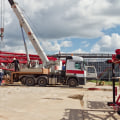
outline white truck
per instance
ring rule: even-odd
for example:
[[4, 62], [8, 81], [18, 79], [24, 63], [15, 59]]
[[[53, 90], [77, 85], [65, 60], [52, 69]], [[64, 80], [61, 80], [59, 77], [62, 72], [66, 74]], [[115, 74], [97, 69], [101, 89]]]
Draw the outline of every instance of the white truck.
[[97, 80], [98, 79], [97, 74], [97, 72], [95, 66], [85, 66], [86, 72], [86, 79], [89, 80]]
[[[86, 72], [84, 63], [82, 57], [72, 56], [67, 56], [66, 59], [66, 63], [65, 68], [63, 71], [59, 59], [57, 62], [53, 62], [49, 61], [45, 53], [40, 45], [38, 40], [34, 33], [33, 32], [25, 18], [22, 13], [18, 5], [18, 4], [15, 3], [14, 0], [8, 0], [11, 6], [19, 21], [21, 26], [22, 26], [28, 37], [35, 49], [37, 53], [41, 59], [43, 63], [43, 68], [36, 70], [35, 69], [33, 70], [30, 69], [22, 71], [14, 72], [11, 73], [11, 75], [10, 79], [7, 79], [6, 83], [11, 83], [20, 81], [24, 84], [28, 86], [33, 86], [35, 85], [44, 86], [52, 84], [52, 85], [61, 84], [65, 84], [70, 86], [71, 87], [75, 87], [78, 85], [85, 85], [86, 83]], [[51, 68], [55, 67], [58, 66], [61, 68], [57, 70], [55, 69], [51, 70]], [[59, 65], [57, 65], [58, 63]]]

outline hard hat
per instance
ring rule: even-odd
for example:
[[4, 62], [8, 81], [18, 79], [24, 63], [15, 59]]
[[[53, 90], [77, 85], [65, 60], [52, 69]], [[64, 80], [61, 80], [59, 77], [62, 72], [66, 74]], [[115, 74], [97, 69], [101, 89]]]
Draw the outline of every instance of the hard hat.
[[16, 58], [13, 58], [13, 60], [16, 60]]
[[0, 73], [3, 72], [1, 68], [0, 70]]

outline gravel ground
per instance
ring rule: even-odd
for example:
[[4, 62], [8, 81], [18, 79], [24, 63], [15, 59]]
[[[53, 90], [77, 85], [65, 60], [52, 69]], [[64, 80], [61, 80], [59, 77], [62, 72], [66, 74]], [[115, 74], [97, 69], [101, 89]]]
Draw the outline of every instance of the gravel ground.
[[107, 106], [107, 102], [112, 102], [112, 87], [110, 86], [96, 86], [102, 90], [98, 90], [92, 91], [87, 89], [87, 88], [92, 87], [96, 87], [95, 84], [91, 83], [86, 83], [88, 84], [84, 86], [80, 86], [76, 88], [70, 88], [66, 86], [57, 86], [41, 87], [35, 86], [37, 87], [31, 87], [15, 85], [11, 86], [0, 86], [0, 120], [119, 120], [120, 116], [116, 113], [115, 113], [111, 107]]

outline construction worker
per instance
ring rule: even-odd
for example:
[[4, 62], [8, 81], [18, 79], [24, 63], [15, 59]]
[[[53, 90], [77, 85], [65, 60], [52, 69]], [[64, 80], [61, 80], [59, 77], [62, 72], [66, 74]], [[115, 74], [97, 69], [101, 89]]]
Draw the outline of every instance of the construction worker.
[[2, 69], [0, 69], [0, 86], [1, 86], [3, 73]]
[[1, 40], [3, 40], [3, 36], [4, 38], [3, 33], [0, 34]]
[[14, 63], [15, 71], [19, 71], [20, 70], [19, 67], [19, 61], [15, 58], [13, 58], [13, 62], [11, 63]]

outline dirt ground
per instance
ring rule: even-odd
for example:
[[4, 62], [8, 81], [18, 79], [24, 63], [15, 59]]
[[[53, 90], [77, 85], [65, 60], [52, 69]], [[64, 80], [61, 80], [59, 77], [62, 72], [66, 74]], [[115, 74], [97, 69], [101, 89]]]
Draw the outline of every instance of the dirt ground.
[[107, 102], [112, 102], [112, 86], [96, 86], [102, 90], [91, 91], [86, 88], [92, 87], [96, 87], [95, 84], [91, 83], [86, 83], [88, 84], [84, 86], [80, 86], [76, 88], [70, 88], [67, 86], [57, 86], [41, 87], [35, 86], [37, 87], [31, 87], [15, 85], [13, 86], [0, 86], [0, 120], [119, 120], [120, 116], [116, 113], [115, 113], [111, 107], [107, 106]]

